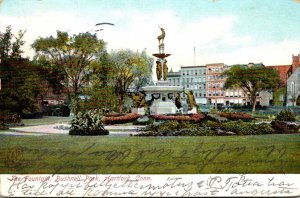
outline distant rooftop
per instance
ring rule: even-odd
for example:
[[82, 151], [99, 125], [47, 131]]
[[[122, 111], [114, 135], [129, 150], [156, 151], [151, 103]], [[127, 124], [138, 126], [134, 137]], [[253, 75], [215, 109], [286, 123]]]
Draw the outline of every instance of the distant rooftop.
[[199, 65], [195, 66], [182, 66], [180, 67], [185, 69], [186, 68], [194, 68], [203, 67], [207, 67], [204, 65]]
[[277, 70], [279, 73], [280, 80], [284, 83], [284, 85], [286, 84], [288, 76], [288, 73], [291, 67], [291, 65], [274, 65], [270, 66], [266, 66], [267, 68], [271, 68]]

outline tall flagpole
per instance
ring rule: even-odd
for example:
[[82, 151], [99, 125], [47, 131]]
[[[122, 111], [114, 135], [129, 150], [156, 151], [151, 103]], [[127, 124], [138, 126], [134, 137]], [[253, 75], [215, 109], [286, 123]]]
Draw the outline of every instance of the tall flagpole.
[[194, 66], [196, 66], [196, 62], [195, 51], [195, 45], [194, 47]]

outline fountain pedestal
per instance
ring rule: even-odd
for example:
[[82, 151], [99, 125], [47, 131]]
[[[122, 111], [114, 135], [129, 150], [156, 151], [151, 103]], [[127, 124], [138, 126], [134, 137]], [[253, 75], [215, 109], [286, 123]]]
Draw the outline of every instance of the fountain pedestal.
[[[152, 101], [153, 100], [151, 105], [150, 108], [150, 114], [152, 115], [165, 114], [175, 114], [179, 113], [180, 109], [177, 108], [175, 104], [175, 98], [178, 93], [180, 93], [179, 94], [183, 92], [183, 87], [181, 86], [164, 86], [158, 85], [156, 86], [148, 86], [141, 88], [144, 90], [148, 97], [150, 97]], [[168, 84], [168, 81], [164, 82]]]

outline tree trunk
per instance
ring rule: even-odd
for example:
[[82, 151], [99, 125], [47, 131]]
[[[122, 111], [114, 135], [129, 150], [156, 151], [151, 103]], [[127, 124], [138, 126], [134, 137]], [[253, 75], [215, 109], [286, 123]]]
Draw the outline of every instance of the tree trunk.
[[256, 93], [253, 97], [252, 95], [252, 112], [254, 113], [256, 110]]
[[118, 98], [119, 106], [119, 113], [121, 114], [123, 111], [123, 101], [124, 97], [121, 93]]

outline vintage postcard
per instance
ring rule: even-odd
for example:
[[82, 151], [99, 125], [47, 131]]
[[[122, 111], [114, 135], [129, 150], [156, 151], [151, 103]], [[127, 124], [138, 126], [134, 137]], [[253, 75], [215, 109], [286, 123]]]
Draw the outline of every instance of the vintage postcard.
[[300, 196], [300, 39], [299, 33], [300, 21], [300, 0], [183, 0], [0, 0], [0, 196], [7, 197], [165, 197], [212, 197], [216, 196], [239, 197], [283, 197]]

